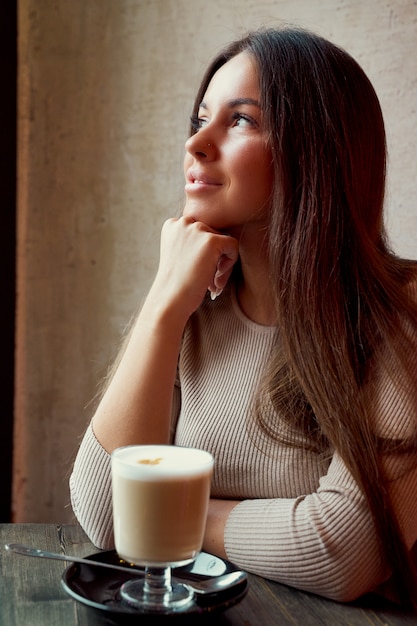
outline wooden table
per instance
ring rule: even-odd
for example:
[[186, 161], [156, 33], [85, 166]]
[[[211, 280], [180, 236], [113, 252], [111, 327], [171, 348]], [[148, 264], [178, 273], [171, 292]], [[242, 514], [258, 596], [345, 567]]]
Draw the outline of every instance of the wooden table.
[[[29, 558], [14, 554], [3, 549], [6, 543], [18, 542], [52, 551], [79, 556], [87, 556], [97, 551], [77, 525], [21, 524], [0, 524], [0, 626], [91, 626], [123, 624], [123, 619], [108, 618], [104, 612], [89, 608], [71, 598], [63, 589], [60, 582], [66, 563], [36, 558]], [[342, 626], [376, 626], [417, 625], [417, 615], [402, 611], [391, 605], [371, 599], [352, 605], [343, 605], [250, 575], [248, 593], [241, 602], [220, 614], [200, 616], [194, 616], [192, 624], [227, 626], [317, 625]], [[139, 617], [134, 620], [139, 625], [147, 621]], [[170, 625], [174, 621], [165, 619]], [[152, 624], [158, 623], [154, 618]]]

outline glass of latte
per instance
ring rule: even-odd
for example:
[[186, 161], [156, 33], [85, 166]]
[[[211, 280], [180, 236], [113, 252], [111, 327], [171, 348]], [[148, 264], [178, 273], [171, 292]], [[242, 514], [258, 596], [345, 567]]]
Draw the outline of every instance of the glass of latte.
[[145, 610], [166, 613], [186, 607], [193, 599], [193, 593], [189, 586], [171, 581], [171, 568], [189, 564], [196, 558], [202, 546], [210, 495], [210, 486], [214, 460], [211, 454], [202, 450], [169, 445], [134, 445], [116, 449], [112, 454], [112, 486], [115, 547], [120, 557], [128, 562], [145, 567], [145, 575], [140, 578], [135, 577], [123, 584], [120, 591], [122, 599], [130, 605]]

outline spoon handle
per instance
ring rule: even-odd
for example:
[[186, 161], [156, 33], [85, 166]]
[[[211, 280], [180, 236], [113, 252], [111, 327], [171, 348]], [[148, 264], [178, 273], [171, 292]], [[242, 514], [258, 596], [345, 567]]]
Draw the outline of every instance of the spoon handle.
[[[30, 547], [19, 543], [10, 543], [5, 545], [6, 550], [22, 555], [85, 564], [85, 565], [102, 567], [123, 572], [128, 573], [132, 576], [144, 576], [145, 571], [136, 567], [128, 567], [85, 558], [61, 554]], [[198, 580], [192, 579], [186, 574], [182, 574], [178, 571], [172, 578], [173, 581], [181, 581], [191, 587], [194, 593], [204, 595], [217, 592], [240, 585], [247, 580], [247, 576], [245, 572], [238, 570], [208, 579]]]
[[10, 543], [5, 545], [6, 550], [25, 556], [38, 557], [49, 559], [71, 562], [93, 566], [97, 566], [120, 571], [133, 575], [144, 576], [144, 570], [117, 565], [74, 556], [56, 553], [34, 548], [18, 543]]

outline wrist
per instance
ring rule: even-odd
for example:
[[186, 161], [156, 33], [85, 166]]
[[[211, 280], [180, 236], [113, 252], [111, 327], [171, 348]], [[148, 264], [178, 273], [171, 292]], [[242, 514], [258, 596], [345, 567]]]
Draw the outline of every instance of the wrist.
[[207, 290], [197, 286], [179, 287], [172, 283], [162, 279], [156, 278], [146, 298], [143, 308], [153, 317], [171, 324], [184, 328], [189, 318], [200, 305], [204, 297]]
[[152, 286], [143, 304], [139, 317], [142, 323], [156, 331], [158, 329], [165, 329], [171, 333], [171, 336], [178, 334], [182, 335], [185, 326], [191, 314], [183, 304], [180, 298], [167, 294], [153, 286]]

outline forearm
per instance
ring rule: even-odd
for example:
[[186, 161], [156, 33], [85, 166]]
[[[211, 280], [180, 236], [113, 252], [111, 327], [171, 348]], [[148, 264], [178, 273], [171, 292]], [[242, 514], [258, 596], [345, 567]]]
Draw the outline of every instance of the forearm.
[[343, 602], [351, 601], [376, 588], [388, 578], [389, 573], [384, 564], [380, 546], [377, 540], [371, 514], [365, 498], [341, 459], [335, 454], [327, 474], [321, 478], [317, 491], [294, 498], [278, 498], [243, 500], [229, 513], [224, 530], [225, 547], [228, 559], [243, 569], [270, 579]]
[[169, 433], [172, 396], [182, 333], [186, 320], [175, 312], [175, 304], [163, 305], [155, 287], [150, 293], [133, 327], [128, 344], [111, 381], [98, 407], [93, 419], [94, 432], [101, 445], [109, 452], [119, 446], [132, 444], [167, 443], [169, 439]]
[[[204, 225], [189, 218], [168, 220], [162, 229], [160, 263], [155, 280], [134, 327], [128, 344], [117, 369], [99, 405], [93, 420], [94, 432], [101, 445], [109, 452], [119, 446], [131, 444], [165, 443], [169, 441], [171, 406], [177, 364], [183, 331], [189, 317], [200, 306], [208, 287], [216, 290], [223, 288], [238, 256], [238, 243], [233, 238], [216, 233]], [[213, 283], [220, 264], [223, 272]]]
[[207, 518], [203, 549], [208, 552], [217, 555], [222, 558], [227, 558], [224, 543], [224, 534], [226, 522], [232, 510], [238, 503], [238, 501], [232, 500], [211, 499]]

